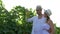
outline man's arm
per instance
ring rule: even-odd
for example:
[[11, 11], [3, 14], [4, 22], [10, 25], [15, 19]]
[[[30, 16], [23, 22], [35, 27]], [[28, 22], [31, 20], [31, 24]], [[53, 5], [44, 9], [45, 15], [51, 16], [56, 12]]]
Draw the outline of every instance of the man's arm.
[[33, 17], [31, 18], [26, 19], [27, 22], [32, 22], [33, 21]]

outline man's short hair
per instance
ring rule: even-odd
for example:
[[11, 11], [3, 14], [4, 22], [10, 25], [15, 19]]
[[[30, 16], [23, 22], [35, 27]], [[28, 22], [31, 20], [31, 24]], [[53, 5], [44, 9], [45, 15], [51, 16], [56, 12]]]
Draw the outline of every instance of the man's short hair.
[[37, 5], [36, 10], [42, 10], [42, 7], [39, 5]]

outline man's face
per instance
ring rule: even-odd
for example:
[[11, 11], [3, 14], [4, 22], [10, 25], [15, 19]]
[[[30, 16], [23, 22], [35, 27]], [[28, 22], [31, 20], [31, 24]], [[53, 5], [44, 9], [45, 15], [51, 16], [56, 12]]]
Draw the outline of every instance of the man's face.
[[36, 10], [37, 14], [40, 15], [42, 14], [42, 10]]

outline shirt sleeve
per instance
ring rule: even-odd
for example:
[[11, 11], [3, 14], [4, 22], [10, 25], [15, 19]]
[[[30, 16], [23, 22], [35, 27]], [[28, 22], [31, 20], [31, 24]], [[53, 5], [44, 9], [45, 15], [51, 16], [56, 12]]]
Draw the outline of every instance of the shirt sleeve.
[[27, 19], [27, 22], [32, 22], [34, 18], [34, 17]]

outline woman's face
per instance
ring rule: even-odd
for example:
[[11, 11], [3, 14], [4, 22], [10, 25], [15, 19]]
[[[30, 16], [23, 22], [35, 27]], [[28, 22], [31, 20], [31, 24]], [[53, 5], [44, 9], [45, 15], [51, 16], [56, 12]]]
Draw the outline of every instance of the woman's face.
[[44, 11], [44, 16], [47, 17], [48, 16]]

